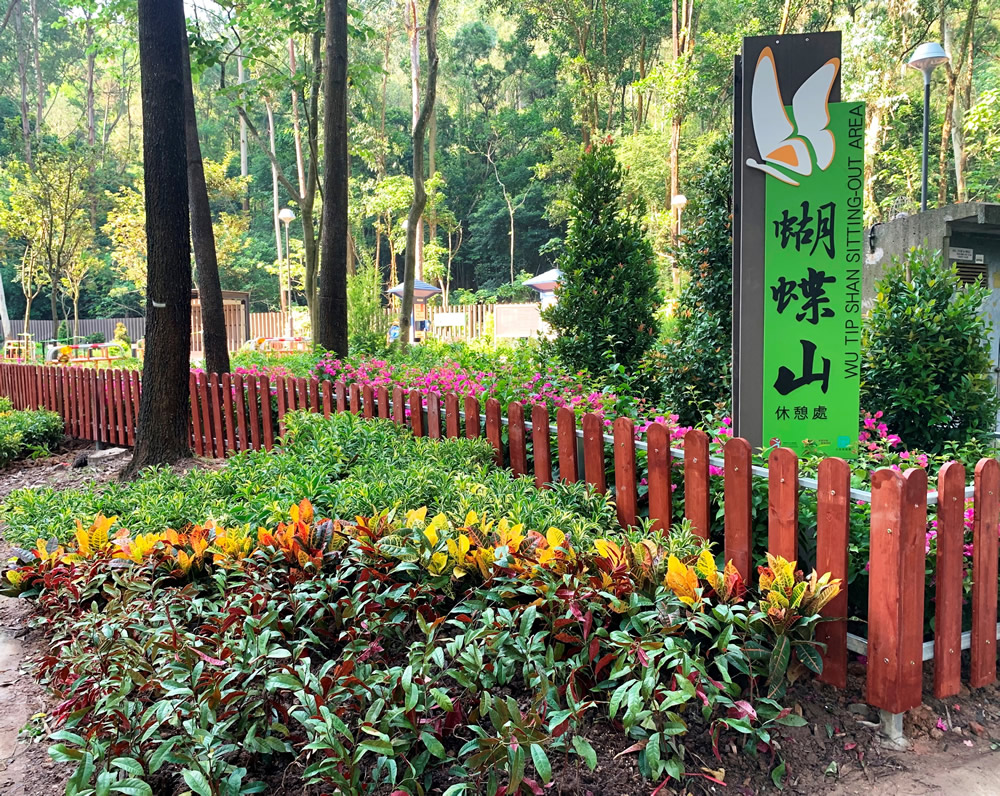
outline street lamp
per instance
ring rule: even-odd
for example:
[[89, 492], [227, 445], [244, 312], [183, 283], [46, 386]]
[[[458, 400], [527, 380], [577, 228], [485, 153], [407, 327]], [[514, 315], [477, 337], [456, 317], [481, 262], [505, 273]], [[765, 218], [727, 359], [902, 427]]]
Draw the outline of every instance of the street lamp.
[[672, 195], [671, 206], [677, 210], [676, 223], [676, 234], [679, 235], [682, 230], [681, 219], [682, 213], [688, 201], [685, 195], [681, 194]]
[[922, 156], [922, 178], [921, 211], [927, 211], [928, 172], [929, 107], [931, 74], [935, 67], [947, 63], [950, 59], [941, 45], [935, 42], [927, 42], [916, 48], [908, 62], [908, 66], [922, 72], [924, 77], [923, 151]]
[[288, 333], [289, 337], [294, 337], [294, 323], [291, 308], [292, 290], [291, 269], [290, 265], [289, 228], [291, 222], [295, 220], [295, 214], [291, 209], [286, 207], [281, 210], [278, 215], [279, 220], [285, 224], [285, 250], [286, 271], [288, 283], [287, 292], [287, 300], [286, 305], [288, 309]]

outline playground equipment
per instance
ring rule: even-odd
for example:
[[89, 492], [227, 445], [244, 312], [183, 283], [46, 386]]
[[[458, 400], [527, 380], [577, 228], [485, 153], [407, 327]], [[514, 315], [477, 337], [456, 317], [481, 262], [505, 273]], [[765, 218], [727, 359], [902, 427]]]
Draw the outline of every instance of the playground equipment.
[[311, 347], [311, 342], [303, 337], [260, 337], [248, 342], [245, 347], [258, 351], [272, 353], [287, 353], [308, 352]]
[[3, 359], [8, 362], [33, 363], [37, 360], [37, 345], [34, 341], [31, 333], [20, 333], [17, 340], [5, 340]]

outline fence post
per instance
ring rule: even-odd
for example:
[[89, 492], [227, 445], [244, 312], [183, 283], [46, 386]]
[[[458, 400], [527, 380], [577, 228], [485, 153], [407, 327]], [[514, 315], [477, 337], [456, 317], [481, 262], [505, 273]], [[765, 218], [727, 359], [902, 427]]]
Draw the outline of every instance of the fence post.
[[401, 426], [405, 426], [405, 414], [404, 393], [402, 387], [398, 384], [394, 385], [392, 394], [393, 398], [393, 417], [395, 422]]
[[847, 672], [848, 558], [850, 507], [850, 466], [841, 458], [827, 458], [820, 463], [818, 470], [817, 503], [817, 569], [820, 574], [829, 572], [832, 577], [841, 581], [840, 593], [823, 608], [821, 613], [828, 620], [817, 626], [817, 637], [827, 646], [823, 656], [823, 669], [819, 679], [841, 689], [846, 688]]
[[486, 436], [488, 440], [493, 447], [495, 452], [495, 461], [498, 467], [503, 467], [504, 463], [504, 454], [503, 450], [501, 428], [502, 426], [499, 401], [494, 398], [489, 398], [486, 403], [485, 411], [486, 417]]
[[269, 380], [267, 376], [261, 376], [259, 382], [260, 405], [263, 434], [263, 443], [266, 450], [271, 451], [274, 447], [273, 424], [270, 388]]
[[442, 435], [441, 426], [441, 418], [440, 397], [438, 393], [434, 392], [430, 392], [427, 396], [427, 401], [428, 437], [435, 439], [441, 439]]
[[552, 481], [551, 445], [548, 408], [543, 404], [534, 404], [531, 411], [532, 433], [532, 444], [534, 464], [535, 482], [536, 487], [540, 489], [548, 489]]
[[237, 418], [237, 432], [238, 436], [236, 449], [240, 451], [245, 451], [249, 449], [247, 434], [246, 415], [246, 402], [244, 382], [241, 374], [235, 374], [232, 378], [233, 389], [235, 397], [235, 410]]
[[942, 466], [938, 476], [937, 528], [936, 537], [937, 550], [934, 643], [934, 696], [940, 698], [957, 695], [961, 686], [961, 649], [963, 586], [963, 560], [965, 491], [965, 470], [961, 463], [953, 461]]
[[613, 424], [615, 481], [615, 499], [619, 524], [626, 529], [636, 525], [637, 511], [637, 491], [635, 439], [634, 423], [630, 417], [617, 417]]
[[424, 436], [423, 421], [423, 407], [420, 393], [415, 389], [411, 389], [409, 395], [410, 417], [410, 422], [413, 436], [418, 437]]
[[649, 513], [653, 530], [669, 530], [672, 523], [672, 493], [670, 435], [669, 430], [663, 423], [654, 422], [646, 430]]
[[371, 419], [375, 416], [374, 393], [372, 386], [366, 383], [363, 387], [362, 393], [363, 403], [363, 413], [365, 418]]
[[[134, 386], [139, 377], [139, 373], [134, 370], [128, 370], [124, 372], [125, 380], [125, 400], [127, 431], [127, 444], [134, 447], [135, 437], [135, 416], [133, 402]], [[66, 389], [65, 384], [65, 373], [64, 376], [64, 390]]]
[[752, 571], [752, 452], [750, 444], [744, 438], [732, 438], [724, 444], [724, 557], [727, 562], [731, 560], [745, 583], [750, 586]]
[[460, 419], [458, 396], [454, 393], [449, 393], [445, 396], [446, 416], [446, 434], [448, 438], [455, 439], [459, 437]]
[[356, 382], [352, 382], [349, 387], [349, 399], [350, 403], [349, 408], [351, 413], [357, 415], [361, 414], [360, 399], [360, 391], [359, 386]]
[[211, 404], [214, 428], [215, 428], [215, 454], [216, 458], [224, 459], [226, 455], [225, 444], [225, 434], [222, 424], [222, 416], [220, 402], [219, 379], [217, 374], [213, 373], [209, 377], [209, 388], [211, 395]]
[[260, 392], [259, 391], [259, 377], [255, 376], [251, 376], [245, 380], [247, 387], [251, 445], [252, 449], [260, 451], [262, 447], [262, 427], [259, 409]]
[[480, 404], [479, 400], [474, 396], [470, 395], [465, 397], [464, 401], [465, 419], [465, 430], [467, 439], [477, 439], [482, 436], [481, 429]]
[[786, 448], [777, 448], [770, 453], [768, 464], [768, 551], [773, 555], [780, 556], [791, 562], [797, 561], [798, 505], [798, 459], [793, 450]]
[[[913, 501], [918, 501], [919, 477], [905, 481], [898, 473], [888, 469], [880, 469], [871, 476], [872, 500], [870, 534], [870, 550], [867, 702], [889, 714], [900, 714], [919, 705], [922, 698], [921, 678], [922, 588], [924, 573], [923, 558], [925, 526], [917, 523], [920, 508], [913, 508]], [[916, 559], [920, 562], [918, 571], [906, 573]], [[926, 502], [926, 473], [923, 477], [923, 493]], [[915, 583], [919, 581], [919, 590], [914, 594]]]
[[382, 419], [388, 419], [390, 416], [389, 391], [384, 385], [378, 388], [377, 393], [378, 417]]
[[342, 380], [338, 380], [335, 385], [336, 391], [336, 411], [341, 414], [347, 410], [347, 388], [345, 382]]
[[221, 379], [222, 380], [221, 389], [222, 404], [226, 431], [225, 437], [229, 451], [236, 452], [236, 435], [234, 414], [233, 407], [234, 400], [232, 378], [230, 373], [223, 373]]
[[684, 470], [685, 490], [684, 499], [686, 519], [692, 524], [694, 532], [703, 538], [708, 538], [710, 529], [709, 455], [709, 440], [706, 433], [693, 428], [684, 436]]
[[556, 421], [557, 429], [557, 442], [560, 480], [567, 483], [576, 483], [579, 479], [579, 470], [575, 411], [566, 407], [560, 407], [557, 411]]
[[200, 411], [197, 388], [197, 375], [191, 371], [189, 378], [190, 401], [191, 411], [191, 423], [195, 454], [199, 456], [204, 455], [201, 426]]
[[976, 465], [974, 480], [973, 570], [970, 687], [979, 688], [995, 681], [997, 656], [996, 647], [998, 557], [998, 539], [997, 530], [1000, 519], [1000, 464], [994, 459], [983, 459]]
[[526, 443], [526, 433], [523, 404], [516, 401], [510, 403], [508, 407], [508, 432], [510, 463], [511, 468], [515, 476], [523, 476], [528, 474]]
[[320, 388], [322, 399], [322, 410], [325, 418], [329, 418], [331, 416], [333, 407], [332, 384], [329, 380], [325, 379], [321, 382]]
[[599, 492], [603, 494], [607, 492], [604, 453], [603, 426], [601, 419], [595, 413], [585, 413], [582, 420], [585, 480]]

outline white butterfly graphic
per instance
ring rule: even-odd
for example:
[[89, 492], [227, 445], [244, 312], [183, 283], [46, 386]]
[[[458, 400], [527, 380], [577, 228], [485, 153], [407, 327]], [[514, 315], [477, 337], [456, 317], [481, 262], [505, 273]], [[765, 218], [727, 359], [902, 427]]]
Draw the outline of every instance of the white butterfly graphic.
[[[827, 128], [830, 122], [829, 98], [840, 64], [840, 58], [832, 58], [812, 74], [797, 90], [791, 103], [795, 124], [788, 118], [779, 89], [773, 51], [765, 46], [759, 57], [753, 79], [751, 99], [751, 111], [754, 133], [764, 164], [748, 157], [747, 165], [772, 175], [786, 183], [795, 186], [800, 184], [795, 178], [785, 173], [783, 168], [802, 176], [809, 176], [813, 169], [813, 153], [815, 157], [815, 165], [821, 172], [829, 167], [833, 160], [836, 142], [833, 133]], [[813, 147], [811, 152], [804, 139]]]

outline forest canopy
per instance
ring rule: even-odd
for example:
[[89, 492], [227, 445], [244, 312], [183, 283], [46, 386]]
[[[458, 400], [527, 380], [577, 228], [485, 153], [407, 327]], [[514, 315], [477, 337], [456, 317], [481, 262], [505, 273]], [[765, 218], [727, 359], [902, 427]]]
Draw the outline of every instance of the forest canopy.
[[[597, 137], [614, 139], [627, 190], [646, 205], [644, 225], [653, 245], [662, 285], [669, 293], [682, 283], [674, 269], [679, 223], [671, 197], [693, 191], [713, 149], [731, 133], [733, 59], [746, 35], [842, 30], [844, 99], [867, 101], [866, 202], [869, 222], [915, 210], [919, 201], [922, 81], [905, 63], [915, 46], [928, 39], [943, 40], [952, 60], [934, 73], [931, 114], [931, 205], [1000, 198], [1000, 101], [997, 53], [999, 3], [994, 0], [865, 0], [859, 2], [684, 0], [621, 0], [609, 4], [570, 0], [444, 0], [439, 11], [437, 102], [426, 134], [427, 194], [417, 276], [440, 285], [453, 301], [526, 299], [522, 279], [553, 267], [563, 250], [568, 215], [567, 190], [584, 146]], [[139, 314], [143, 311], [142, 132], [135, 5], [117, 0], [10, 0], [0, 5], [0, 264], [11, 317], [52, 317], [92, 317]], [[204, 155], [223, 289], [250, 290], [254, 311], [281, 308], [286, 274], [291, 273], [293, 303], [304, 305], [316, 282], [322, 201], [323, 7], [317, 0], [196, 0], [186, 4], [200, 139]], [[414, 0], [362, 0], [349, 6], [350, 271], [374, 263], [386, 288], [401, 280], [406, 217], [412, 197], [412, 136], [416, 104], [427, 76], [422, 4]], [[286, 243], [276, 211], [288, 207], [296, 217], [288, 226], [291, 269], [277, 267]], [[46, 234], [67, 244], [55, 255], [42, 244]]]

